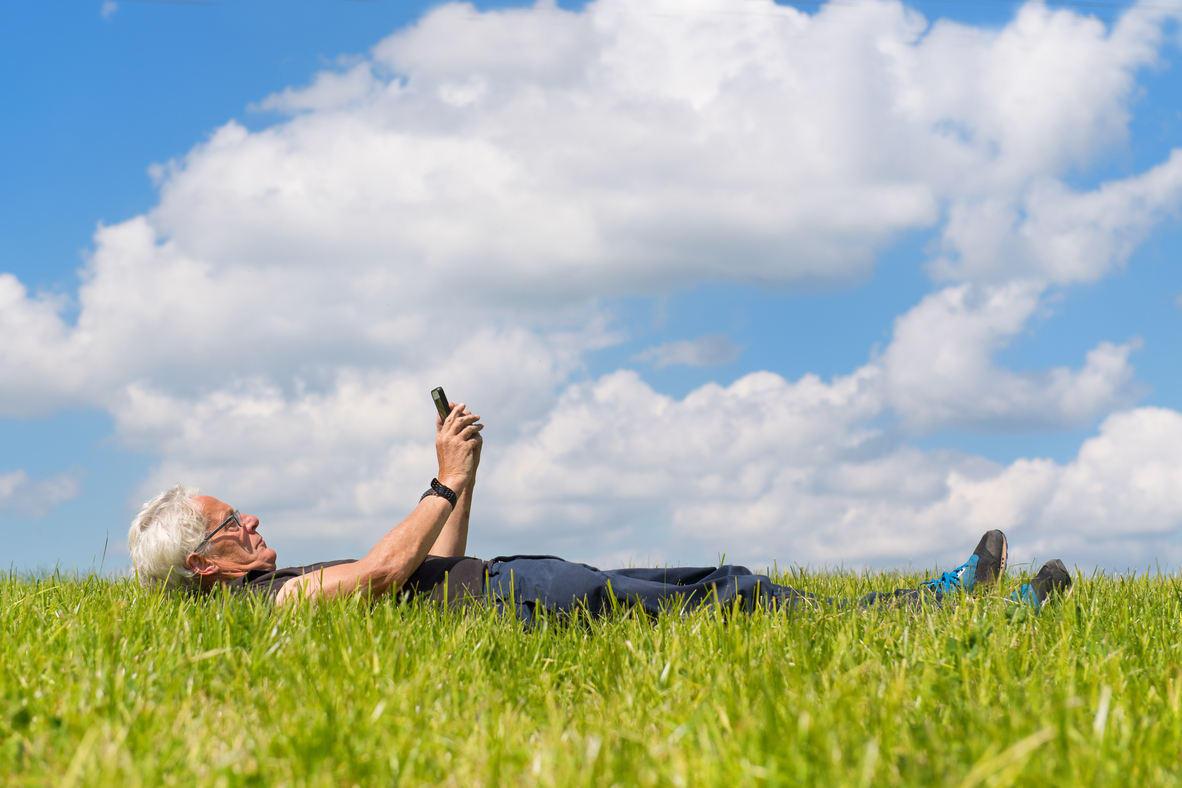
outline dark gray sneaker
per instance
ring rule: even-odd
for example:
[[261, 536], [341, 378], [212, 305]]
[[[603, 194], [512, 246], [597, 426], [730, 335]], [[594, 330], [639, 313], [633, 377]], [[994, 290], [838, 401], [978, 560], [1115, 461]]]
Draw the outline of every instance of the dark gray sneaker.
[[1053, 594], [1066, 594], [1072, 587], [1072, 580], [1069, 572], [1060, 559], [1054, 559], [1045, 563], [1031, 582], [1023, 585], [1011, 595], [1010, 599], [1037, 609]]
[[1008, 542], [1003, 532], [995, 529], [984, 533], [969, 562], [973, 571], [964, 580], [966, 590], [971, 590], [978, 586], [984, 587], [996, 582], [998, 578], [1004, 574], [1007, 565], [1008, 551]]
[[957, 589], [962, 589], [967, 592], [994, 583], [1005, 571], [1007, 559], [1008, 545], [1004, 533], [999, 530], [991, 530], [984, 534], [969, 560], [964, 564], [951, 571], [942, 573], [939, 577], [923, 582], [919, 588], [947, 593]]

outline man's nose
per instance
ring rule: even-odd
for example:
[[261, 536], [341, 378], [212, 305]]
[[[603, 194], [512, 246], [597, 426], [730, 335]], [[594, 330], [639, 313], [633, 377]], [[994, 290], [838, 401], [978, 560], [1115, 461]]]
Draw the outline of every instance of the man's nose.
[[244, 528], [252, 532], [257, 531], [257, 527], [260, 525], [260, 519], [252, 515], [242, 515], [242, 523]]

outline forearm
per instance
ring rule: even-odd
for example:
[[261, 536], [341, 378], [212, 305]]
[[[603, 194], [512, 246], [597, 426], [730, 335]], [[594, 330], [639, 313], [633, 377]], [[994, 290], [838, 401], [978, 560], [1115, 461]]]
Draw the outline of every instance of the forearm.
[[447, 557], [460, 557], [465, 555], [474, 484], [474, 479], [458, 493], [456, 505], [430, 550], [428, 555]]
[[335, 597], [360, 592], [376, 597], [402, 585], [413, 575], [428, 554], [429, 549], [437, 540], [452, 511], [451, 504], [439, 496], [429, 496], [421, 501], [412, 513], [387, 534], [364, 558], [352, 564], [339, 565], [290, 581], [281, 588], [276, 600], [280, 604], [291, 596], [306, 597]]

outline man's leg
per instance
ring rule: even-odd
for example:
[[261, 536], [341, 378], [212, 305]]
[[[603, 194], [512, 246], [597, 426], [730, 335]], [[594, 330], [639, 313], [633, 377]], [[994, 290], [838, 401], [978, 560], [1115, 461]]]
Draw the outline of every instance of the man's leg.
[[754, 574], [742, 566], [642, 568], [602, 571], [592, 567], [555, 558], [513, 558], [494, 562], [489, 574], [489, 594], [502, 602], [514, 601], [523, 618], [529, 619], [537, 606], [568, 614], [580, 606], [593, 615], [604, 615], [619, 605], [636, 605], [654, 616], [678, 601], [688, 607], [715, 602], [727, 607], [737, 602], [742, 609], [751, 610], [760, 605], [771, 607], [813, 599], [810, 595], [774, 583], [765, 576]]
[[898, 589], [892, 592], [871, 592], [860, 599], [858, 603], [861, 607], [884, 606], [902, 603], [918, 606], [929, 602], [939, 605], [945, 596], [961, 590], [968, 592], [991, 584], [1004, 574], [1008, 558], [1008, 543], [1004, 534], [999, 530], [991, 530], [983, 535], [973, 553], [965, 563], [955, 569], [923, 583], [916, 589]]
[[688, 608], [709, 602], [729, 606], [739, 599], [741, 609], [751, 611], [758, 605], [777, 607], [804, 602], [816, 602], [815, 596], [773, 582], [768, 576], [753, 574], [749, 568], [736, 565], [722, 565], [714, 567], [627, 568], [604, 572], [612, 582], [613, 589], [619, 589], [621, 594], [636, 598], [643, 594], [655, 594], [659, 605], [668, 605], [671, 599], [682, 599]]
[[[537, 606], [566, 614], [581, 606], [594, 615], [602, 615], [622, 604], [635, 605], [654, 615], [678, 601], [688, 607], [714, 602], [727, 606], [737, 603], [748, 612], [759, 605], [770, 607], [791, 607], [816, 604], [819, 600], [812, 595], [773, 583], [767, 576], [757, 575], [742, 566], [637, 568], [602, 571], [597, 568], [552, 557], [513, 557], [494, 560], [489, 575], [488, 594], [501, 603], [515, 603], [523, 618], [529, 619]], [[1004, 572], [1008, 547], [1003, 533], [992, 530], [983, 536], [969, 561], [956, 569], [921, 585], [919, 589], [904, 589], [889, 593], [871, 593], [857, 602], [861, 607], [908, 602], [913, 604], [940, 603], [946, 594], [958, 590], [968, 590], [991, 583]], [[824, 600], [827, 604], [848, 605], [847, 600]]]
[[[959, 591], [969, 591], [992, 584], [1004, 573], [1008, 558], [1008, 541], [1001, 530], [990, 530], [983, 535], [973, 553], [964, 564], [920, 585], [918, 589], [898, 589], [892, 592], [871, 592], [856, 602], [861, 607], [883, 606], [903, 603], [918, 606], [924, 604], [941, 605], [946, 595]], [[674, 583], [683, 591], [706, 584], [713, 584], [712, 592], [717, 593], [720, 601], [729, 602], [737, 596], [743, 600], [745, 609], [751, 609], [756, 600], [794, 606], [819, 601], [813, 595], [803, 593], [789, 587], [774, 584], [766, 577], [752, 575], [745, 567], [723, 567], [712, 568], [672, 568], [612, 570], [608, 575], [626, 575], [633, 578]], [[755, 588], [744, 582], [720, 584], [720, 578], [727, 575], [748, 576], [759, 583]], [[841, 606], [850, 604], [849, 600], [829, 600], [825, 603]]]

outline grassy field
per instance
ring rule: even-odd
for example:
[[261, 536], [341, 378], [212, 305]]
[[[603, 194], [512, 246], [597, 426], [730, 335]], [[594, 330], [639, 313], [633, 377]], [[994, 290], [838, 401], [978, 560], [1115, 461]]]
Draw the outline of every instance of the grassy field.
[[[531, 632], [485, 608], [457, 613], [388, 601], [373, 605], [344, 602], [280, 611], [239, 597], [190, 598], [141, 589], [127, 581], [0, 575], [0, 777], [6, 785], [201, 785], [710, 786], [818, 785], [825, 786], [1178, 785], [1182, 780], [1182, 656], [1179, 652], [1181, 580], [1177, 577], [1077, 578], [1071, 597], [1034, 615], [1003, 602], [1002, 589], [933, 611], [840, 609], [732, 615], [709, 610], [653, 622], [624, 613], [600, 622], [548, 622]], [[791, 574], [781, 580], [825, 595], [848, 596], [917, 583], [919, 576], [876, 574]]]

